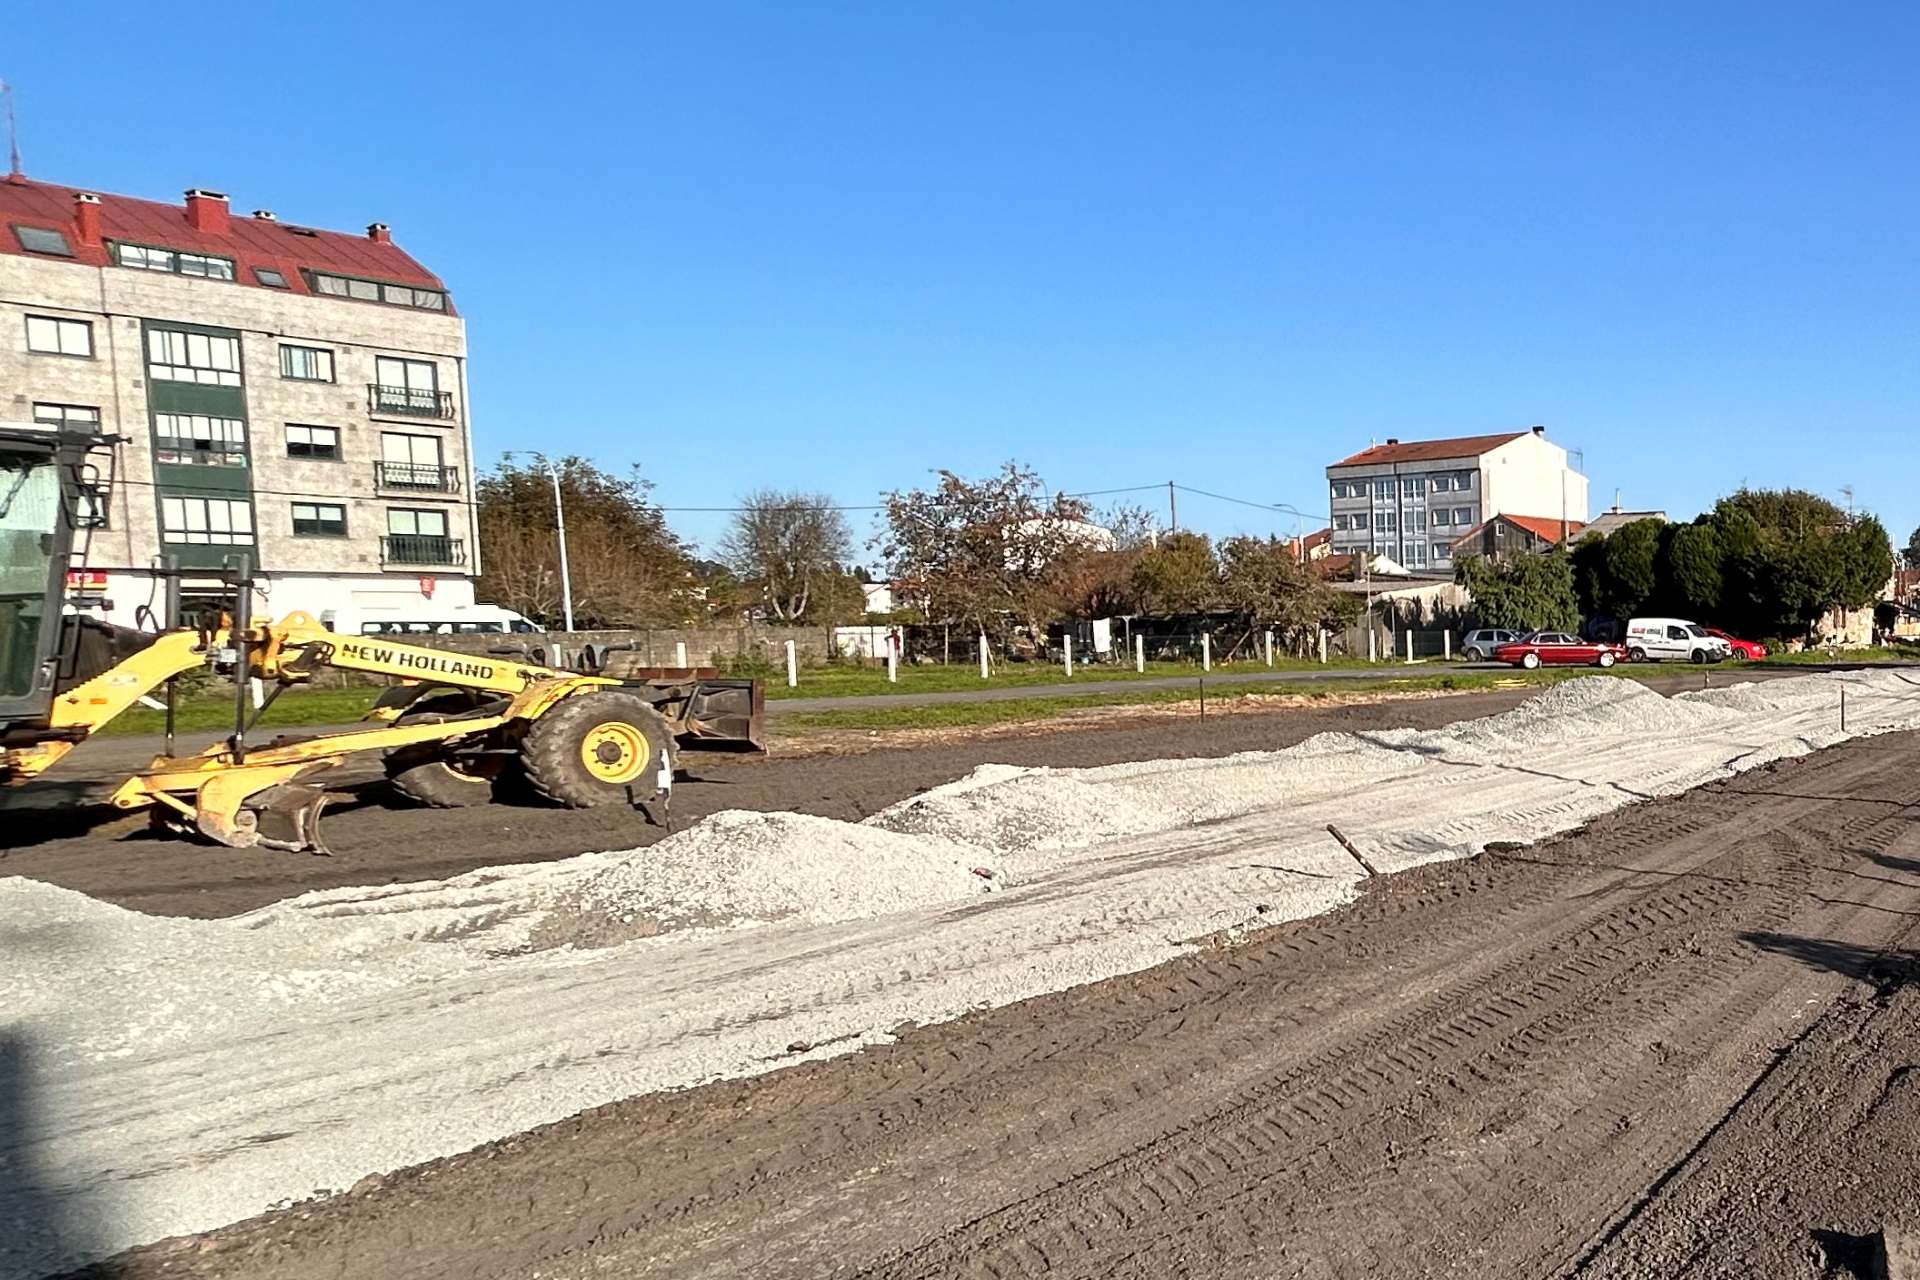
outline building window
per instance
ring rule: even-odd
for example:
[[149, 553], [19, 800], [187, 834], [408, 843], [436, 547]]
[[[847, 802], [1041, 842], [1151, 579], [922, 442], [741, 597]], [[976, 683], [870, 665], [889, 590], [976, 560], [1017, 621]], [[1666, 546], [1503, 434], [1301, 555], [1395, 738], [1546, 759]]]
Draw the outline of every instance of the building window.
[[1413, 533], [1425, 533], [1427, 526], [1427, 512], [1425, 508], [1412, 508], [1406, 512], [1406, 531]]
[[1425, 496], [1426, 482], [1425, 477], [1419, 476], [1403, 478], [1401, 482], [1401, 495], [1407, 498]]
[[14, 225], [13, 230], [23, 250], [34, 253], [67, 257], [72, 257], [73, 253], [64, 233], [60, 230], [28, 226]]
[[237, 337], [157, 329], [150, 329], [147, 334], [150, 377], [163, 380], [232, 387], [241, 386], [239, 343]]
[[1452, 508], [1452, 514], [1453, 518], [1452, 522], [1455, 527], [1468, 527], [1475, 523], [1472, 508]]
[[233, 259], [212, 255], [120, 243], [114, 246], [115, 261], [123, 267], [230, 281], [236, 278]]
[[1403, 550], [1405, 556], [1404, 567], [1411, 568], [1425, 568], [1427, 564], [1427, 547], [1425, 541], [1408, 541], [1404, 546]]
[[338, 429], [332, 427], [288, 424], [286, 428], [288, 457], [295, 458], [337, 460], [340, 456]]
[[1434, 542], [1431, 548], [1433, 560], [1437, 563], [1450, 560], [1451, 552], [1451, 544], [1443, 542]]
[[439, 311], [445, 311], [445, 294], [432, 289], [390, 284], [362, 278], [317, 272], [308, 272], [313, 291], [321, 295], [387, 303], [387, 304]]
[[447, 488], [442, 463], [441, 440], [436, 436], [383, 432], [380, 468], [378, 478], [381, 485], [390, 488], [413, 488], [438, 491]]
[[223, 545], [250, 546], [254, 543], [251, 507], [245, 499], [217, 499], [163, 496], [161, 500], [162, 541], [198, 545]]
[[62, 430], [88, 432], [97, 431], [101, 422], [100, 411], [97, 407], [43, 402], [33, 404], [33, 420], [35, 424], [51, 427]]
[[1342, 514], [1333, 516], [1332, 523], [1332, 529], [1337, 532], [1342, 532], [1350, 530], [1350, 521], [1347, 515]]
[[378, 411], [435, 416], [440, 415], [441, 403], [437, 385], [437, 367], [433, 362], [391, 357], [377, 357], [375, 362], [376, 376], [373, 401]]
[[344, 537], [347, 533], [345, 505], [340, 504], [294, 502], [292, 506], [292, 524], [294, 536], [313, 537]]
[[283, 273], [276, 269], [264, 267], [253, 267], [253, 273], [256, 281], [263, 286], [279, 289], [288, 289], [289, 285]]
[[155, 462], [187, 465], [242, 466], [247, 464], [245, 423], [236, 418], [191, 414], [155, 413]]
[[1374, 496], [1377, 500], [1386, 501], [1392, 500], [1395, 494], [1394, 482], [1390, 479], [1381, 479], [1374, 482]]
[[30, 352], [88, 358], [93, 356], [92, 327], [90, 322], [51, 317], [28, 315], [26, 319], [27, 346]]
[[1353, 514], [1350, 518], [1352, 530], [1364, 531], [1369, 528], [1369, 516], [1365, 512]]
[[447, 512], [435, 509], [390, 508], [388, 514], [388, 531], [391, 535], [445, 538], [448, 534]]
[[335, 381], [334, 352], [329, 349], [287, 344], [279, 346], [281, 375], [288, 379], [330, 382]]
[[1374, 525], [1376, 530], [1386, 533], [1394, 533], [1398, 530], [1397, 513], [1393, 511], [1378, 512], [1375, 518]]

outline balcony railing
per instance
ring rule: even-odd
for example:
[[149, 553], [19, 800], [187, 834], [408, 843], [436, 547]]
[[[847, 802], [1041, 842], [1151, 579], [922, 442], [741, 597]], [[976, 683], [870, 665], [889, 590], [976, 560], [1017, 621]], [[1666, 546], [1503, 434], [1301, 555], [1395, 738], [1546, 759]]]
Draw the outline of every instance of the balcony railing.
[[382, 564], [417, 566], [463, 566], [466, 560], [463, 540], [440, 535], [406, 534], [392, 534], [380, 538]]
[[460, 491], [460, 474], [458, 468], [442, 465], [376, 460], [373, 464], [376, 489], [420, 493], [436, 493], [453, 494]]
[[446, 419], [454, 418], [452, 392], [375, 384], [368, 384], [369, 411], [374, 414]]

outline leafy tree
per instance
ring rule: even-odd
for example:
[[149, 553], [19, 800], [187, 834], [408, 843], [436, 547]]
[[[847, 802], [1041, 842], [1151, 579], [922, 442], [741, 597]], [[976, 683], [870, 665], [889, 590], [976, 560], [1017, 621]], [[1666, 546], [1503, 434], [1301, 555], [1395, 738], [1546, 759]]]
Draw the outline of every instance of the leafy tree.
[[1669, 596], [1678, 610], [1710, 617], [1718, 616], [1723, 588], [1723, 551], [1719, 533], [1712, 523], [1695, 523], [1676, 528], [1667, 543], [1665, 558], [1665, 582]]
[[[841, 567], [852, 555], [852, 537], [845, 518], [826, 495], [764, 489], [747, 494], [719, 546], [720, 553], [740, 580], [757, 584], [765, 607], [773, 618], [784, 623], [814, 620], [811, 610], [821, 587], [831, 578], [846, 576]], [[845, 591], [841, 590], [839, 604], [845, 604]]]
[[1872, 516], [1851, 517], [1825, 498], [1800, 490], [1743, 490], [1719, 502], [1705, 521], [1713, 527], [1720, 547], [1721, 594], [1718, 617], [1728, 628], [1761, 636], [1805, 636], [1817, 620], [1833, 608], [1861, 608], [1877, 598], [1892, 570], [1892, 550], [1884, 527]]
[[1906, 567], [1915, 570], [1920, 570], [1920, 527], [1917, 528], [1911, 533], [1903, 552]]
[[[607, 472], [584, 458], [569, 456], [552, 461], [559, 474], [567, 527], [567, 547], [576, 627], [590, 628], [664, 624], [687, 620], [697, 602], [687, 547], [669, 530], [662, 512], [650, 501], [651, 485], [635, 467], [623, 476]], [[553, 487], [547, 459], [537, 454], [524, 465], [507, 456], [477, 481], [475, 493], [482, 568], [476, 592], [551, 628], [563, 625], [562, 593]]]
[[1578, 626], [1580, 611], [1569, 554], [1558, 551], [1521, 555], [1497, 563], [1478, 556], [1467, 557], [1456, 564], [1456, 581], [1473, 595], [1475, 612], [1481, 626], [1525, 631], [1541, 629], [1571, 631]]
[[1183, 530], [1166, 534], [1153, 546], [1139, 554], [1132, 567], [1131, 582], [1134, 596], [1141, 612], [1168, 614], [1205, 612], [1220, 602], [1220, 570], [1208, 536]]
[[1283, 634], [1288, 647], [1302, 653], [1321, 627], [1338, 628], [1353, 620], [1363, 606], [1352, 594], [1335, 591], [1295, 557], [1291, 540], [1276, 538], [1234, 537], [1223, 542], [1219, 550], [1218, 600], [1244, 617], [1250, 637], [1255, 630], [1270, 626]]
[[1037, 472], [1011, 460], [989, 477], [971, 481], [943, 469], [931, 489], [893, 491], [883, 495], [885, 528], [874, 544], [884, 557], [899, 595], [924, 601], [930, 621], [962, 623], [994, 639], [1004, 639], [1014, 624], [1023, 624], [1037, 635], [1059, 608], [1055, 567], [1067, 556], [1090, 546], [1089, 503], [1063, 494], [1050, 498]]

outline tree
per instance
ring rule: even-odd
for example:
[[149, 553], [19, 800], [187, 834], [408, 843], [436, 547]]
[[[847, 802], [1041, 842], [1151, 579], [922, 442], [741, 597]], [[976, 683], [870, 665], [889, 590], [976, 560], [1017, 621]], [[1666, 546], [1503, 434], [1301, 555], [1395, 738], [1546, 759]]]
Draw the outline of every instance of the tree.
[[1720, 551], [1721, 592], [1718, 619], [1731, 630], [1764, 637], [1808, 635], [1819, 618], [1835, 608], [1860, 608], [1876, 600], [1892, 570], [1892, 549], [1883, 525], [1871, 516], [1852, 517], [1828, 500], [1802, 490], [1742, 490], [1719, 502], [1704, 521], [1713, 528]]
[[825, 495], [763, 489], [746, 495], [718, 549], [723, 559], [741, 580], [757, 584], [767, 611], [777, 620], [793, 624], [807, 618], [817, 591], [830, 576], [845, 576], [841, 566], [852, 557], [852, 537], [845, 518]]
[[1911, 570], [1920, 570], [1920, 527], [1916, 527], [1910, 535], [1903, 552], [1903, 557], [1907, 568]]
[[1060, 608], [1055, 575], [1064, 558], [1095, 543], [1089, 503], [1063, 494], [1050, 498], [1037, 472], [1011, 460], [993, 474], [976, 482], [942, 469], [933, 488], [895, 491], [883, 495], [885, 528], [874, 544], [886, 560], [897, 594], [924, 601], [930, 621], [960, 623], [1002, 642], [1017, 623], [1038, 635]]
[[1478, 556], [1468, 556], [1456, 564], [1456, 582], [1472, 593], [1476, 617], [1483, 627], [1528, 631], [1535, 630], [1573, 631], [1579, 624], [1580, 609], [1569, 555], [1557, 551], [1520, 555], [1497, 563]]
[[1724, 554], [1718, 532], [1711, 523], [1696, 523], [1676, 528], [1668, 541], [1664, 576], [1669, 596], [1678, 610], [1710, 617], [1718, 616], [1723, 587], [1722, 562]]
[[[581, 458], [570, 456], [555, 460], [565, 507], [568, 555], [575, 625], [584, 628], [666, 624], [686, 620], [697, 602], [687, 547], [669, 530], [662, 512], [650, 502], [651, 484], [634, 468], [625, 476], [614, 475]], [[563, 602], [553, 488], [546, 458], [536, 454], [525, 466], [506, 456], [477, 482], [475, 493], [482, 569], [475, 588], [482, 595], [551, 628], [563, 624]]]
[[1194, 532], [1176, 531], [1161, 537], [1157, 544], [1139, 554], [1132, 567], [1131, 581], [1135, 600], [1141, 612], [1167, 614], [1204, 612], [1220, 602], [1220, 572], [1209, 537]]
[[1244, 616], [1249, 637], [1256, 628], [1271, 627], [1282, 633], [1289, 647], [1303, 653], [1321, 628], [1340, 628], [1357, 616], [1363, 606], [1352, 594], [1335, 591], [1295, 557], [1291, 540], [1274, 537], [1260, 538], [1242, 536], [1228, 539], [1220, 546], [1218, 597], [1221, 603]]

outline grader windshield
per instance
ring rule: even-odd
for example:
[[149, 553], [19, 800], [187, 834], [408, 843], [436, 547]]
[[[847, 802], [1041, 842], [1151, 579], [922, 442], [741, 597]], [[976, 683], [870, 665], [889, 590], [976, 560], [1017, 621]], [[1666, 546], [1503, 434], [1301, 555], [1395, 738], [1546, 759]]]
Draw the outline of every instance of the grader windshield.
[[58, 629], [65, 565], [72, 534], [62, 480], [62, 459], [57, 438], [20, 432], [0, 432], [0, 729], [9, 722], [44, 715], [51, 700], [51, 663]]

